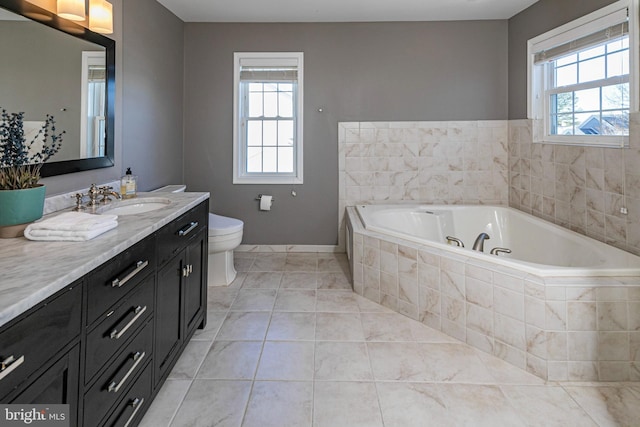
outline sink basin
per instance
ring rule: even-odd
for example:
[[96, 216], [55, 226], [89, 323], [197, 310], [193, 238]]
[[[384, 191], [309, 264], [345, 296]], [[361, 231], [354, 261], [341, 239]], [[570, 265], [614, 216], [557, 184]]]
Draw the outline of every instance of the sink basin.
[[162, 197], [150, 197], [146, 198], [139, 198], [120, 201], [116, 202], [98, 209], [97, 213], [102, 214], [125, 215], [134, 215], [153, 211], [167, 207], [171, 203], [170, 199]]

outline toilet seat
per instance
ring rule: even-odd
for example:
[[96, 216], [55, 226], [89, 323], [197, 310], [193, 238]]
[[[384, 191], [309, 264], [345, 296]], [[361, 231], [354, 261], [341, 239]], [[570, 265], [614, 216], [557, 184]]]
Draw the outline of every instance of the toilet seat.
[[243, 221], [237, 219], [209, 213], [209, 229], [208, 236], [223, 236], [240, 232], [242, 232], [243, 228]]

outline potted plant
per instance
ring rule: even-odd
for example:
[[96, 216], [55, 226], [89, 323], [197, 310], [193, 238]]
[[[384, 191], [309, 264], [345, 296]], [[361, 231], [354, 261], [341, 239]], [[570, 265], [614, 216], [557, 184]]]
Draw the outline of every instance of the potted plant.
[[47, 115], [43, 125], [31, 141], [27, 141], [24, 128], [24, 112], [9, 113], [3, 108], [0, 113], [0, 237], [19, 237], [28, 224], [42, 217], [45, 197], [45, 186], [39, 183], [41, 166], [60, 150], [64, 131], [56, 133], [55, 121], [53, 116]]

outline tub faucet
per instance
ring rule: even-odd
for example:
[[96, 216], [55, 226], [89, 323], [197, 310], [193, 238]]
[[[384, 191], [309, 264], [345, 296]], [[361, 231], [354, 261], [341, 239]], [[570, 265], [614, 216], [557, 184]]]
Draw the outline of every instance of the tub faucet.
[[474, 243], [472, 249], [478, 251], [483, 252], [484, 250], [484, 241], [490, 239], [489, 235], [483, 232], [479, 234]]

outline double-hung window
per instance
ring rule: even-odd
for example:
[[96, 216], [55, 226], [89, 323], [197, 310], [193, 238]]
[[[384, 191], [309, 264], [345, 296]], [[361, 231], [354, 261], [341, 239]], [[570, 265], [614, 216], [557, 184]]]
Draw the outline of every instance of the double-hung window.
[[529, 68], [529, 117], [538, 120], [538, 129], [544, 133], [536, 137], [536, 142], [613, 147], [628, 147], [629, 129], [629, 114], [637, 110], [637, 54], [638, 46], [636, 42], [637, 18], [636, 0], [625, 0], [617, 2], [591, 14], [530, 40], [528, 44]]
[[299, 184], [303, 182], [303, 141], [302, 137], [303, 73], [303, 54], [298, 52], [270, 53], [234, 53], [234, 184]]

